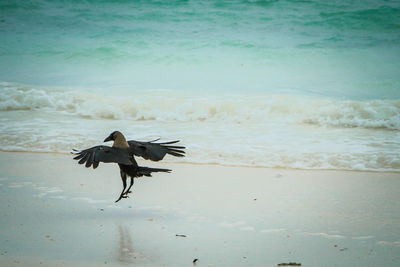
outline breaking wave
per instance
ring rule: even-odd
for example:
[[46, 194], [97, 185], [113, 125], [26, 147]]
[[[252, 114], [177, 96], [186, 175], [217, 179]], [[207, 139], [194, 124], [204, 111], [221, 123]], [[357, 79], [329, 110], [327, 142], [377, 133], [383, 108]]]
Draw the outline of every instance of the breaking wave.
[[400, 100], [365, 100], [361, 101], [293, 96], [265, 95], [214, 95], [207, 97], [169, 92], [160, 90], [155, 93], [137, 93], [125, 96], [102, 95], [74, 90], [75, 91], [64, 91], [55, 89], [27, 87], [3, 82], [0, 86], [0, 112], [21, 110], [38, 111], [53, 111], [71, 114], [90, 119], [126, 119], [140, 121], [152, 120], [170, 122], [194, 122], [199, 121], [242, 123], [268, 123], [272, 121], [283, 121], [289, 123], [339, 127], [381, 128], [392, 130], [400, 130]]

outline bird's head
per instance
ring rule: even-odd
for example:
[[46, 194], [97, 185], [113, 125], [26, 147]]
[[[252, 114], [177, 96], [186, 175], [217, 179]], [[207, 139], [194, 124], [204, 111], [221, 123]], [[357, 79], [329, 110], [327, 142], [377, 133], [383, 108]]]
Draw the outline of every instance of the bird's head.
[[115, 141], [118, 137], [123, 136], [121, 132], [117, 131], [115, 131], [111, 133], [104, 141], [105, 142], [111, 141]]

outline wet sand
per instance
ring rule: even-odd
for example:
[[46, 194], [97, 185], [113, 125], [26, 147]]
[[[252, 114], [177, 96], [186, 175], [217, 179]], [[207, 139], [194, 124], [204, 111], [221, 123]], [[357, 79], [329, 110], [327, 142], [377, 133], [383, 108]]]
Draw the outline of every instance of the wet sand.
[[97, 170], [87, 169], [73, 161], [71, 155], [37, 153], [20, 153], [0, 152], [0, 266], [117, 266], [121, 265], [154, 266], [193, 266], [193, 260], [198, 259], [196, 266], [276, 266], [280, 263], [295, 262], [308, 266], [400, 266], [400, 173], [388, 173], [329, 171], [312, 171], [167, 163], [155, 163], [140, 161], [141, 165], [173, 169], [171, 174], [156, 174], [151, 178], [136, 179], [131, 197], [114, 204], [121, 190], [118, 166], [111, 164], [101, 164]]

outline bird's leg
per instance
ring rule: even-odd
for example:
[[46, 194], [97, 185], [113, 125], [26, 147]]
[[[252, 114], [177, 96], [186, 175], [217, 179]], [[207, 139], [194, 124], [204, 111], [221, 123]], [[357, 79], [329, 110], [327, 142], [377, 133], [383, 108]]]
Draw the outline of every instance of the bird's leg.
[[125, 192], [126, 195], [132, 192], [130, 190], [131, 188], [134, 183], [134, 179], [135, 178], [131, 177], [130, 185], [126, 191]]
[[126, 181], [127, 178], [125, 173], [121, 171], [121, 177], [123, 184], [123, 188], [119, 198], [114, 202], [117, 202], [121, 200], [121, 198], [126, 198], [129, 196], [125, 195], [124, 196], [124, 192], [127, 184]]

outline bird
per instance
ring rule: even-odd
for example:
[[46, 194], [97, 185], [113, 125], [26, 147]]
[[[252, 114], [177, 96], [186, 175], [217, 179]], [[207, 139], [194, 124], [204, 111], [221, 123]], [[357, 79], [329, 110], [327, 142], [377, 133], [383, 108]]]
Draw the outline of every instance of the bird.
[[[141, 157], [147, 160], [156, 161], [162, 160], [165, 156], [167, 154], [177, 157], [184, 157], [185, 155], [184, 146], [180, 146], [174, 145], [180, 141], [156, 142], [160, 139], [156, 139], [151, 141], [139, 141], [131, 140], [127, 141], [124, 135], [119, 131], [113, 131], [103, 142], [114, 141], [112, 146], [100, 145], [82, 150], [73, 149], [71, 153], [76, 155], [73, 159], [78, 161], [79, 164], [84, 164], [88, 168], [92, 166], [94, 170], [97, 168], [100, 162], [107, 163], [117, 163], [120, 169], [120, 175], [122, 180], [123, 188], [119, 198], [114, 202], [117, 202], [124, 198], [129, 198], [128, 194], [132, 192], [130, 190], [134, 182], [134, 178], [145, 176], [150, 177], [153, 172], [162, 172], [171, 173], [170, 169], [144, 167], [138, 165], [135, 159], [135, 155]], [[127, 190], [127, 177], [130, 177], [130, 184]]]

